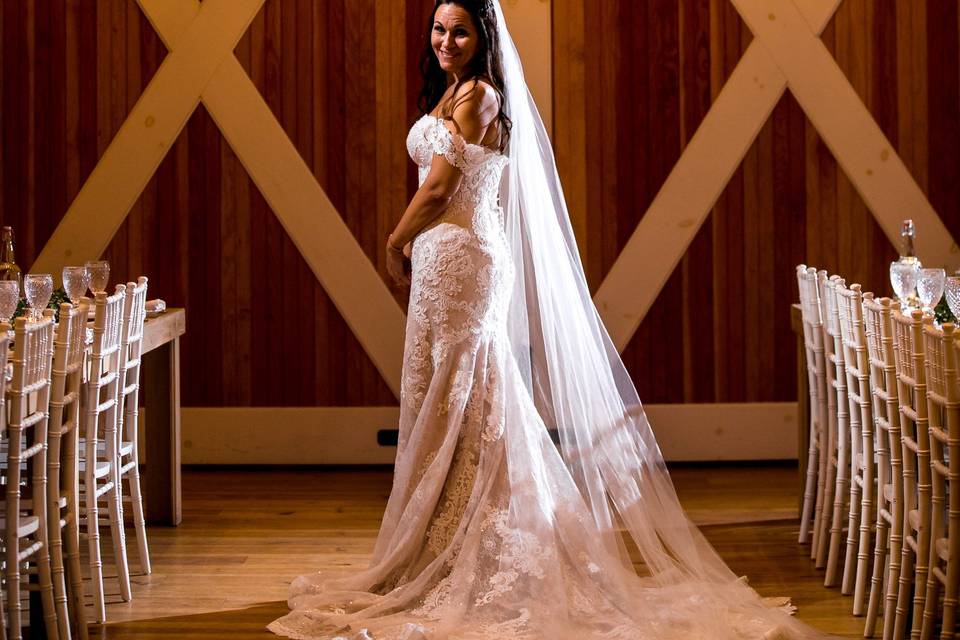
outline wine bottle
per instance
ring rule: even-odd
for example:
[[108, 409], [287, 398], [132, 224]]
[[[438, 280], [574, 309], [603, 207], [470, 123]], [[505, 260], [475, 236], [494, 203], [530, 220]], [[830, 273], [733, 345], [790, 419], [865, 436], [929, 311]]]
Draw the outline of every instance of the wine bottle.
[[914, 223], [912, 219], [905, 219], [902, 224], [901, 229], [901, 242], [900, 263], [914, 263], [919, 265], [919, 261], [915, 253], [914, 243], [916, 232]]
[[18, 287], [22, 287], [22, 283], [21, 270], [15, 260], [13, 233], [12, 227], [8, 226], [4, 226], [0, 232], [0, 260], [0, 280], [14, 280], [18, 283]]

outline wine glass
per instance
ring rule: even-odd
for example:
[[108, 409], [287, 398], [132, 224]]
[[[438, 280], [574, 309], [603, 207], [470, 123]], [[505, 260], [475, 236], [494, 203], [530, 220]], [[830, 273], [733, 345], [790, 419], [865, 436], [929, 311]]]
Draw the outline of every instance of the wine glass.
[[946, 300], [949, 307], [955, 318], [960, 322], [960, 276], [951, 276], [946, 278], [945, 287]]
[[904, 303], [912, 296], [917, 284], [920, 269], [920, 265], [915, 262], [909, 262], [893, 261], [890, 266], [890, 278], [893, 289], [897, 299]]
[[53, 292], [53, 280], [51, 274], [28, 274], [24, 279], [24, 288], [27, 300], [31, 310], [31, 319], [38, 319], [41, 315], [43, 311], [48, 305]]
[[62, 277], [64, 290], [74, 306], [78, 306], [90, 285], [90, 274], [87, 266], [68, 266], [63, 268]]
[[923, 310], [932, 312], [933, 308], [939, 303], [943, 295], [945, 284], [946, 274], [944, 269], [940, 268], [924, 268], [919, 270], [919, 277], [916, 284], [918, 296]]
[[20, 296], [19, 283], [15, 280], [5, 280], [0, 282], [0, 322], [9, 323], [17, 308]]
[[89, 273], [90, 280], [89, 285], [90, 290], [95, 294], [102, 293], [106, 293], [109, 280], [110, 268], [109, 262], [104, 260], [98, 261], [89, 261], [85, 265]]

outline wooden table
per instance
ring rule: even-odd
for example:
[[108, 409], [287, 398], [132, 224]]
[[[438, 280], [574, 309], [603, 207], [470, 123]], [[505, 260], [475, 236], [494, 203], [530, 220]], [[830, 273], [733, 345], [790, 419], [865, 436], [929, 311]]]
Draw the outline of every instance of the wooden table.
[[179, 307], [147, 319], [144, 326], [141, 387], [146, 408], [144, 430], [146, 459], [142, 476], [144, 484], [145, 514], [148, 523], [175, 526], [182, 521], [181, 494], [181, 448], [179, 339], [185, 332], [185, 310]]
[[802, 506], [808, 458], [810, 413], [808, 379], [801, 307], [799, 303], [791, 305], [791, 327], [797, 337], [797, 372], [798, 432], [799, 489], [799, 499]]

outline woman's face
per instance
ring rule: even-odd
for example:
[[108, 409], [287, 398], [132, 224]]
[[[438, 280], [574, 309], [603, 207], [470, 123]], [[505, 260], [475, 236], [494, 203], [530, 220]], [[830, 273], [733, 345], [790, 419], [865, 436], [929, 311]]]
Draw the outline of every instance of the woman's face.
[[435, 13], [431, 39], [432, 47], [442, 69], [446, 72], [459, 77], [476, 52], [479, 44], [479, 35], [471, 17], [467, 11], [458, 5], [447, 3], [440, 6]]

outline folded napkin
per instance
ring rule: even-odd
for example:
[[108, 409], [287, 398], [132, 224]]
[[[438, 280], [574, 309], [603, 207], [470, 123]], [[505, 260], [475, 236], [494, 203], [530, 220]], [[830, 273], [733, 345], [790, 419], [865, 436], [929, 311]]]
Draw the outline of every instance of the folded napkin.
[[146, 312], [149, 314], [160, 314], [166, 310], [166, 302], [162, 299], [147, 300], [145, 304]]

